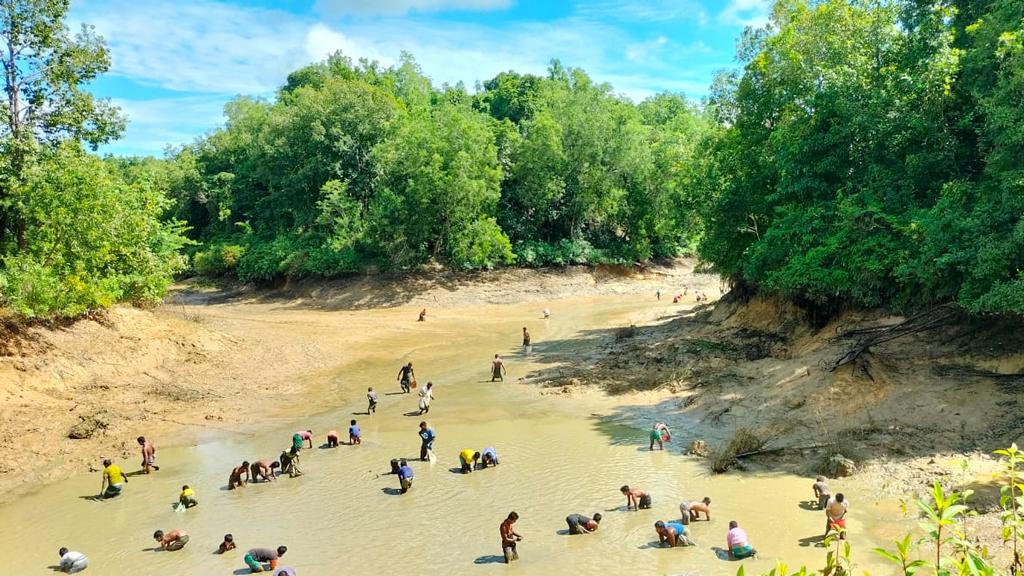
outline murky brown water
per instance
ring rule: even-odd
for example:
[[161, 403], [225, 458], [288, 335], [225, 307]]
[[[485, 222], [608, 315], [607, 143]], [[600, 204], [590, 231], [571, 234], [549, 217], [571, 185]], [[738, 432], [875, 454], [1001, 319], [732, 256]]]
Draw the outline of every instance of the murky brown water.
[[[249, 547], [288, 545], [285, 562], [303, 576], [345, 574], [491, 574], [511, 570], [499, 564], [498, 525], [511, 509], [520, 513], [521, 561], [511, 568], [516, 574], [735, 574], [739, 564], [718, 559], [714, 548], [723, 547], [728, 520], [737, 519], [747, 531], [762, 557], [746, 562], [748, 575], [771, 568], [779, 558], [791, 564], [821, 565], [825, 551], [806, 542], [823, 531], [823, 514], [800, 507], [810, 496], [811, 479], [775, 474], [710, 476], [702, 464], [677, 453], [689, 436], [685, 422], [674, 422], [677, 436], [669, 452], [647, 452], [646, 430], [653, 415], [628, 398], [542, 396], [514, 380], [541, 365], [552, 350], [569, 351], [581, 340], [607, 338], [606, 328], [647, 321], [672, 311], [670, 304], [617, 296], [551, 302], [552, 319], [540, 320], [540, 305], [484, 306], [432, 311], [428, 323], [414, 324], [415, 309], [321, 313], [352, 332], [356, 346], [336, 352], [346, 363], [308, 403], [308, 413], [260, 432], [207, 438], [196, 447], [161, 450], [159, 474], [133, 477], [121, 498], [100, 503], [85, 498], [99, 491], [99, 474], [75, 476], [0, 509], [0, 548], [4, 574], [42, 574], [57, 561], [56, 549], [63, 545], [89, 555], [92, 574], [131, 575], [169, 573], [205, 575], [243, 573], [242, 555]], [[345, 432], [349, 418], [360, 420], [364, 437], [362, 446], [306, 450], [301, 461], [305, 476], [228, 492], [225, 487], [229, 469], [243, 459], [275, 458], [296, 428], [313, 428], [319, 445], [329, 428]], [[419, 444], [414, 395], [395, 395], [397, 366], [411, 358], [421, 382], [434, 380], [436, 397], [428, 418], [438, 435], [436, 464], [412, 463], [417, 477], [412, 492], [403, 496], [392, 494], [398, 479], [385, 473], [392, 457], [417, 457]], [[853, 503], [849, 522], [860, 568], [883, 566], [869, 550], [908, 528], [894, 502], [876, 502], [863, 488], [833, 481], [833, 489], [846, 491]], [[713, 522], [691, 526], [697, 548], [658, 549], [653, 522], [677, 517], [680, 499], [712, 498]], [[496, 446], [503, 465], [466, 476], [453, 472], [460, 449]], [[605, 516], [598, 533], [587, 536], [566, 537], [564, 517], [573, 511], [589, 515], [599, 511]], [[192, 542], [181, 552], [151, 552], [153, 530], [188, 529]], [[629, 482], [653, 493], [654, 510], [625, 513], [618, 487]], [[182, 483], [195, 487], [201, 505], [182, 514], [171, 510]], [[510, 376], [504, 384], [487, 382], [490, 359], [498, 351], [506, 354]], [[382, 398], [376, 416], [352, 415], [365, 409], [364, 393], [371, 384]], [[517, 346], [522, 325], [530, 326], [535, 345], [532, 358], [521, 357]], [[212, 554], [226, 531], [234, 534], [239, 549], [222, 556]], [[264, 408], [253, 405], [253, 418], [259, 418]]]

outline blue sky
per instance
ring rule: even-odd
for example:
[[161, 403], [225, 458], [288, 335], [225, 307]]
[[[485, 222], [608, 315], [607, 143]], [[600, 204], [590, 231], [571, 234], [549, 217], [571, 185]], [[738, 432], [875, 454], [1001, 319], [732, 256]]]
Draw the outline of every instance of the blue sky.
[[101, 150], [116, 154], [161, 154], [164, 147], [189, 142], [223, 122], [223, 104], [240, 94], [271, 97], [290, 71], [340, 50], [352, 57], [367, 57], [392, 65], [403, 50], [411, 52], [434, 83], [463, 81], [470, 87], [506, 69], [542, 74], [553, 57], [567, 65], [585, 68], [596, 80], [610, 83], [618, 92], [636, 100], [669, 89], [696, 99], [704, 95], [715, 71], [733, 66], [735, 41], [744, 26], [763, 24], [771, 0], [124, 0], [72, 0], [71, 26], [84, 22], [94, 25], [110, 46], [113, 69], [90, 87], [98, 95], [111, 98], [130, 118], [125, 138]]

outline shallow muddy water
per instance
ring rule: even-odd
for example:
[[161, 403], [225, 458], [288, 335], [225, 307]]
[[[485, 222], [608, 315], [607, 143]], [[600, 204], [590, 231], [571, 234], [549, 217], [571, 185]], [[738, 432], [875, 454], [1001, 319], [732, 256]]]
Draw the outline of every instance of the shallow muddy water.
[[[254, 428], [229, 436], [213, 432], [196, 446], [160, 450], [158, 473], [132, 477], [122, 497], [100, 503], [89, 498], [99, 490], [100, 473], [77, 476], [49, 486], [0, 509], [0, 544], [5, 574], [42, 574], [58, 561], [56, 550], [62, 545], [90, 556], [89, 574], [134, 575], [165, 573], [206, 575], [246, 573], [241, 559], [247, 548], [289, 546], [282, 565], [293, 566], [299, 575], [561, 573], [734, 575], [741, 563], [719, 560], [714, 549], [724, 547], [728, 520], [739, 520], [762, 556], [745, 562], [748, 575], [769, 569], [777, 560], [819, 567], [826, 552], [810, 542], [824, 530], [824, 513], [805, 509], [813, 479], [777, 473], [709, 475], [704, 462], [679, 455], [690, 438], [707, 436], [670, 417], [676, 436], [665, 452], [648, 452], [646, 434], [654, 414], [632, 397], [606, 398], [597, 394], [544, 395], [516, 379], [549, 365], [549, 353], [578, 351], [577, 361], [585, 362], [588, 349], [611, 338], [610, 328], [649, 321], [679, 311], [666, 302], [642, 301], [632, 294], [550, 302], [553, 315], [547, 322], [539, 317], [542, 305], [474, 306], [430, 311], [428, 323], [413, 323], [418, 309], [316, 312], [317, 317], [351, 334], [351, 344], [323, 365], [343, 365], [326, 375], [311, 365], [319, 380], [302, 413], [255, 426], [274, 407], [252, 406]], [[302, 451], [302, 477], [226, 491], [229, 469], [244, 459], [276, 458], [294, 430], [312, 428], [318, 447], [330, 428], [345, 434], [350, 418], [358, 419], [363, 431], [363, 445]], [[833, 491], [845, 491], [851, 501], [850, 529], [859, 568], [882, 567], [870, 549], [885, 544], [909, 527], [894, 501], [875, 501], [866, 487], [832, 481]], [[398, 394], [397, 367], [412, 360], [420, 383], [435, 382], [435, 400], [426, 418], [437, 433], [435, 464], [411, 462], [417, 477], [409, 494], [396, 495], [397, 479], [388, 474], [390, 458], [418, 456], [416, 397]], [[712, 521], [690, 525], [695, 548], [659, 549], [653, 522], [677, 518], [680, 499], [712, 498]], [[519, 512], [520, 561], [508, 569], [501, 564], [497, 527], [511, 509]], [[461, 449], [495, 446], [502, 462], [497, 468], [459, 475], [457, 455]], [[188, 529], [190, 544], [180, 552], [152, 552], [154, 529]], [[654, 509], [628, 513], [618, 489], [623, 483], [640, 487], [652, 493]], [[600, 529], [593, 535], [566, 536], [566, 514], [604, 514]], [[183, 483], [195, 488], [201, 505], [181, 514], [171, 510]], [[489, 383], [489, 363], [495, 351], [506, 357], [509, 373], [504, 383]], [[375, 386], [381, 399], [376, 416], [363, 415], [366, 387]], [[225, 532], [233, 533], [239, 549], [221, 556], [212, 554]], [[517, 345], [524, 324], [533, 334], [534, 353], [524, 357]], [[219, 307], [211, 305], [205, 312], [215, 320]], [[135, 471], [135, 456], [120, 465]], [[266, 363], [274, 362], [274, 350], [267, 350]]]

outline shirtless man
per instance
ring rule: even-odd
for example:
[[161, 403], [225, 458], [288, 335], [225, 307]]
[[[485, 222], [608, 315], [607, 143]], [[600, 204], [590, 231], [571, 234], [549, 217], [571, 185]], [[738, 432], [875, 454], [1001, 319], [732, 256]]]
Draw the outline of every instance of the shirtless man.
[[491, 370], [492, 372], [492, 377], [491, 382], [498, 380], [503, 381], [503, 377], [506, 373], [506, 370], [501, 359], [499, 354], [495, 354], [492, 364]]
[[651, 496], [647, 493], [639, 489], [631, 488], [627, 485], [625, 485], [620, 488], [620, 492], [627, 497], [627, 510], [632, 509], [636, 510], [643, 509], [647, 509], [651, 508]]
[[406, 365], [401, 367], [398, 374], [397, 379], [400, 383], [401, 388], [404, 393], [409, 393], [411, 388], [411, 383], [415, 378], [412, 361]]
[[700, 518], [700, 514], [704, 513], [706, 521], [710, 521], [710, 507], [711, 501], [709, 497], [704, 497], [701, 502], [691, 502], [689, 508], [690, 517], [692, 521], [698, 521]]
[[506, 564], [519, 559], [516, 548], [518, 542], [522, 540], [522, 536], [514, 531], [513, 525], [519, 518], [518, 514], [513, 511], [508, 516], [501, 524], [499, 529], [503, 554]]
[[827, 537], [831, 530], [836, 530], [839, 534], [839, 539], [846, 540], [846, 523], [845, 518], [847, 511], [848, 505], [842, 493], [837, 493], [833, 499], [828, 504], [825, 509], [827, 518], [826, 529], [823, 538]]
[[144, 473], [149, 474], [153, 470], [159, 471], [159, 466], [155, 465], [155, 447], [152, 443], [148, 441], [141, 435], [136, 439], [141, 448], [142, 458], [142, 466]]
[[265, 481], [271, 481], [275, 480], [274, 469], [281, 465], [277, 462], [273, 462], [267, 459], [262, 459], [251, 463], [250, 469], [250, 482], [255, 483], [259, 482], [261, 477]]
[[532, 339], [527, 327], [523, 327], [522, 332], [523, 330], [523, 338], [522, 343], [523, 347], [528, 354], [531, 350], [531, 343]]
[[251, 481], [250, 470], [250, 463], [247, 461], [243, 461], [240, 466], [233, 469], [229, 477], [228, 489], [231, 490], [237, 487], [243, 487], [245, 484], [242, 479], [243, 474], [246, 478], [246, 481]]
[[176, 551], [181, 549], [189, 542], [189, 536], [187, 532], [183, 530], [177, 529], [165, 534], [162, 530], [158, 530], [153, 534], [153, 538], [159, 543], [162, 550], [167, 551]]

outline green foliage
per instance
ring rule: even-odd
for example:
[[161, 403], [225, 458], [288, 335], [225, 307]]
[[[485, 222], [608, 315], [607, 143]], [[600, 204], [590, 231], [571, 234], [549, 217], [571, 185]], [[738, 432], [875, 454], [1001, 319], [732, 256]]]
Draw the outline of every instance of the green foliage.
[[0, 279], [0, 291], [7, 306], [24, 316], [73, 316], [123, 300], [139, 303], [156, 302], [162, 297], [173, 275], [185, 266], [178, 252], [185, 242], [180, 223], [161, 221], [159, 217], [167, 203], [161, 192], [145, 180], [128, 185], [101, 160], [68, 144], [41, 156], [26, 172], [26, 185], [18, 189], [16, 197], [25, 219], [25, 234], [31, 241], [24, 250], [4, 256]]
[[107, 48], [91, 26], [85, 25], [73, 36], [65, 24], [69, 0], [26, 0], [5, 2], [0, 13], [0, 40], [6, 48], [0, 57], [4, 70], [4, 99], [0, 106], [0, 296], [6, 309], [25, 316], [73, 316], [120, 301], [153, 302], [161, 298], [173, 274], [182, 268], [183, 226], [176, 220], [159, 221], [168, 206], [162, 193], [169, 186], [156, 177], [155, 162], [106, 163], [81, 151], [82, 144], [95, 147], [116, 137], [124, 130], [124, 121], [116, 108], [82, 88], [108, 69], [110, 62]]
[[[973, 514], [965, 504], [972, 494], [970, 490], [948, 493], [935, 481], [930, 499], [915, 501], [922, 519], [919, 523], [923, 537], [919, 540], [911, 533], [895, 541], [893, 549], [876, 548], [874, 552], [894, 565], [901, 576], [911, 576], [925, 572], [939, 576], [1016, 576], [1022, 573], [1020, 548], [1024, 541], [1024, 484], [1021, 480], [1024, 469], [1024, 455], [1015, 444], [1008, 449], [995, 451], [996, 455], [1002, 458], [1003, 470], [999, 477], [1002, 496], [1000, 502], [1003, 540], [1012, 545], [1013, 554], [1010, 566], [1004, 571], [994, 564], [988, 553], [967, 530], [966, 518]], [[813, 573], [835, 576], [854, 574], [854, 568], [849, 541], [840, 539], [834, 535], [825, 541], [827, 550], [824, 568], [813, 572], [804, 567], [790, 576], [804, 576]], [[783, 563], [775, 568], [762, 576], [786, 576], [790, 574]], [[918, 556], [921, 552], [927, 553], [929, 560]], [[743, 576], [744, 570], [741, 566], [736, 576]]]
[[776, 5], [770, 27], [745, 33], [738, 52], [745, 65], [741, 75], [721, 75], [712, 90], [711, 111], [725, 124], [700, 172], [715, 199], [702, 207], [707, 231], [698, 249], [702, 257], [723, 274], [742, 283], [836, 310], [842, 305], [912, 307], [952, 301], [976, 313], [1024, 313], [1024, 222], [1024, 140], [1020, 128], [1024, 123], [1020, 96], [1024, 81], [1024, 51], [1020, 43], [1024, 5], [1014, 0], [995, 0], [987, 3], [844, 0], [781, 0]]
[[234, 274], [241, 258], [245, 252], [245, 246], [234, 244], [213, 243], [207, 245], [205, 249], [197, 251], [193, 256], [192, 263], [193, 270], [198, 274], [208, 277], [219, 277]]
[[566, 238], [555, 243], [528, 241], [517, 244], [515, 250], [518, 260], [526, 266], [535, 267], [577, 265], [613, 263], [606, 259], [603, 253], [595, 249], [590, 243], [585, 240], [570, 241]]
[[[490, 268], [519, 262], [529, 266], [601, 263], [671, 257], [692, 249], [703, 229], [697, 214], [704, 165], [696, 152], [715, 131], [713, 119], [680, 96], [665, 94], [638, 106], [615, 95], [609, 86], [595, 84], [581, 71], [553, 63], [548, 77], [502, 73], [471, 97], [462, 86], [433, 88], [409, 54], [391, 69], [337, 55], [292, 73], [273, 103], [241, 98], [228, 105], [226, 127], [174, 153], [160, 170], [176, 215], [190, 222], [195, 238], [212, 242], [241, 235], [247, 250], [238, 263], [239, 278], [260, 281], [287, 275], [338, 275], [370, 265], [394, 269], [410, 269], [431, 259], [460, 268]], [[208, 253], [202, 269], [218, 273]]]
[[510, 241], [493, 218], [484, 218], [476, 221], [456, 233], [451, 258], [454, 264], [467, 268], [490, 268], [497, 264], [507, 265], [512, 263], [515, 259]]

